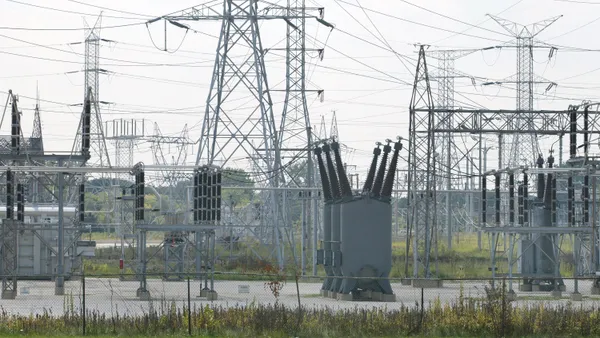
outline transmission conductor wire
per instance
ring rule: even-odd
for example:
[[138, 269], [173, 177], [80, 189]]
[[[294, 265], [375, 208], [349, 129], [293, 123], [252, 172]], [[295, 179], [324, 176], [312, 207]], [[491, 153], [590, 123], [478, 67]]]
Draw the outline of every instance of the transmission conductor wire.
[[124, 14], [128, 14], [148, 18], [154, 18], [157, 17], [153, 15], [143, 14], [131, 12], [120, 10], [94, 5], [80, 1], [74, 0], [65, 0], [67, 1], [78, 4], [95, 8], [102, 9], [110, 11]]
[[[89, 16], [98, 16], [98, 14], [83, 13], [81, 12], [67, 10], [55, 8], [47, 7], [39, 5], [35, 5], [30, 3], [14, 0], [6, 0], [6, 1], [22, 5], [29, 6], [41, 9], [49, 10], [54, 11], [70, 14], [82, 15]], [[120, 19], [129, 20], [143, 20], [139, 18], [124, 17], [118, 16], [104, 15], [102, 14], [103, 17]]]

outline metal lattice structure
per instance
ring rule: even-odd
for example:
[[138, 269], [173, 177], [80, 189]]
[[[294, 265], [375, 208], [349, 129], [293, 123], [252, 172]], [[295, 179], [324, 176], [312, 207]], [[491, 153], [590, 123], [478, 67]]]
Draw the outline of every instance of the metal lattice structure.
[[[452, 197], [450, 191], [454, 189], [464, 190], [464, 182], [466, 177], [462, 171], [462, 165], [465, 160], [465, 154], [458, 152], [455, 144], [462, 141], [455, 137], [454, 133], [449, 132], [438, 135], [436, 141], [436, 152], [438, 155], [439, 171], [445, 173], [436, 177], [437, 190], [447, 190], [447, 192], [438, 196], [445, 209], [445, 218], [444, 230], [447, 236], [447, 242], [448, 248], [452, 248], [452, 239], [453, 225], [455, 217], [451, 200]], [[451, 110], [455, 108], [454, 89], [455, 79], [469, 77], [455, 70], [455, 61], [476, 51], [471, 49], [465, 50], [443, 50], [427, 51], [428, 57], [438, 60], [438, 66], [432, 74], [432, 80], [437, 83], [436, 107], [440, 109], [447, 109]], [[441, 124], [451, 125], [454, 117], [450, 111], [446, 113], [440, 113], [440, 118], [436, 121]]]
[[99, 56], [100, 52], [100, 28], [101, 18], [100, 16], [94, 26], [86, 30], [85, 46], [84, 93], [85, 101], [81, 118], [73, 147], [73, 153], [79, 151], [88, 158], [85, 164], [90, 165], [111, 166], [110, 157], [107, 148], [103, 122], [101, 117], [100, 106], [101, 102], [99, 96], [99, 79], [101, 74], [106, 73], [106, 71], [100, 68]]
[[[189, 198], [177, 193], [177, 185], [188, 180], [189, 176], [173, 171], [157, 172], [156, 181], [162, 195], [166, 197], [166, 201], [161, 197], [161, 207], [160, 214], [166, 227], [178, 224], [184, 224], [189, 222], [189, 213], [186, 205], [177, 202], [185, 201]], [[189, 264], [190, 257], [195, 257], [196, 247], [192, 244], [196, 241], [190, 234], [180, 231], [170, 231], [165, 233], [162, 245], [164, 256], [164, 280], [180, 280]], [[154, 124], [154, 134], [149, 138], [155, 165], [167, 165], [178, 166], [186, 164], [190, 148], [195, 145], [189, 138], [189, 132], [186, 124], [179, 136], [169, 136], [163, 135], [157, 123]]]
[[[287, 165], [282, 162], [281, 145], [288, 140], [305, 138], [303, 142], [311, 142], [310, 126], [306, 110], [304, 62], [304, 21], [310, 17], [330, 26], [319, 17], [307, 14], [302, 2], [291, 1], [288, 6], [268, 5], [259, 9], [259, 1], [247, 0], [224, 0], [222, 6], [198, 6], [162, 18], [171, 22], [185, 20], [199, 21], [206, 20], [222, 20], [221, 30], [213, 74], [205, 111], [196, 162], [197, 165], [217, 165], [223, 168], [238, 166], [240, 160], [249, 160], [255, 182], [264, 187], [279, 187], [286, 182]], [[286, 90], [288, 102], [281, 125], [287, 128], [299, 122], [299, 133], [290, 138], [277, 131], [269, 85], [267, 79], [259, 20], [283, 19], [290, 26], [287, 37], [287, 68], [288, 80]], [[275, 190], [270, 190], [263, 193], [262, 227], [271, 231], [274, 242], [282, 236], [280, 227], [285, 224], [282, 206], [283, 193]], [[284, 266], [280, 248], [277, 249], [279, 265]], [[306, 152], [309, 144], [301, 144], [301, 152]], [[231, 56], [237, 54], [246, 56], [235, 60]], [[241, 106], [238, 100], [245, 100]]]
[[[419, 54], [415, 76], [413, 91], [410, 104], [408, 171], [408, 227], [406, 241], [407, 252], [412, 244], [413, 250], [413, 270], [412, 274], [413, 278], [422, 277], [428, 278], [432, 277], [430, 265], [432, 261], [430, 257], [437, 229], [435, 208], [436, 202], [436, 190], [435, 177], [436, 173], [434, 153], [435, 146], [435, 138], [432, 133], [421, 134], [417, 131], [426, 130], [435, 124], [434, 102], [430, 82], [425, 53], [425, 46], [420, 46]], [[408, 277], [408, 254], [406, 257], [405, 272]], [[445, 109], [442, 113], [448, 113]]]
[[[514, 116], [508, 117], [508, 122], [515, 124], [514, 128], [519, 129], [526, 128], [531, 129], [535, 129], [532, 113], [527, 113], [534, 110], [533, 108], [534, 97], [533, 88], [535, 83], [542, 83], [545, 81], [535, 76], [533, 62], [533, 50], [535, 46], [534, 38], [540, 33], [561, 17], [560, 16], [538, 22], [528, 26], [524, 26], [501, 18], [489, 15], [490, 17], [516, 38], [517, 62], [517, 71], [515, 75], [508, 79], [516, 84], [516, 109], [519, 113]], [[524, 134], [504, 135], [503, 143], [508, 146], [501, 145], [502, 150], [500, 167], [505, 166], [511, 167], [523, 164], [530, 165], [536, 162], [539, 152], [538, 135], [534, 133], [523, 135]]]

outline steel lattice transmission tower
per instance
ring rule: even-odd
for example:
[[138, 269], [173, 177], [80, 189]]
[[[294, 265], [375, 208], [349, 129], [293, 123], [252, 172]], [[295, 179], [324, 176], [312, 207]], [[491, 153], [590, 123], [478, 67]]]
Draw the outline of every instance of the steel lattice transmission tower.
[[[444, 113], [438, 113], [441, 118], [436, 121], [440, 128], [448, 129], [453, 125], [454, 115], [452, 111], [455, 107], [454, 91], [455, 79], [460, 78], [468, 78], [471, 76], [455, 71], [455, 61], [476, 51], [473, 49], [466, 49], [464, 50], [441, 50], [427, 51], [428, 57], [438, 60], [438, 66], [435, 72], [432, 72], [432, 80], [437, 81], [437, 88], [436, 107], [439, 109], [448, 109], [449, 111]], [[444, 203], [445, 207], [445, 229], [447, 236], [447, 244], [450, 249], [452, 245], [452, 222], [453, 218], [451, 202], [451, 195], [450, 190], [457, 189], [461, 190], [465, 187], [461, 184], [464, 176], [455, 174], [461, 171], [460, 163], [463, 158], [464, 154], [457, 154], [454, 135], [450, 132], [445, 133], [440, 133], [436, 142], [439, 165], [438, 171], [444, 173], [435, 178], [438, 189], [447, 190], [445, 194], [439, 196]]]
[[85, 47], [85, 56], [84, 105], [82, 115], [73, 147], [73, 151], [81, 151], [82, 155], [88, 157], [87, 165], [100, 166], [111, 166], [110, 158], [108, 153], [100, 110], [99, 89], [99, 79], [101, 74], [106, 73], [106, 70], [101, 69], [99, 60], [100, 44], [102, 40], [100, 37], [100, 28], [101, 18], [100, 16], [94, 26], [86, 30]]
[[[185, 10], [180, 13], [161, 17], [154, 20], [164, 19], [180, 27], [184, 25], [173, 23], [182, 20], [200, 21], [205, 20], [222, 20], [222, 25], [217, 50], [210, 90], [208, 95], [196, 163], [198, 165], [217, 165], [223, 168], [235, 165], [235, 161], [250, 159], [251, 166], [255, 171], [254, 180], [264, 186], [277, 188], [285, 181], [281, 157], [281, 134], [277, 131], [267, 77], [264, 56], [265, 51], [261, 41], [259, 20], [281, 19], [296, 29], [302, 29], [293, 24], [300, 19], [312, 18], [324, 23], [320, 17], [306, 15], [305, 10], [298, 10], [295, 4], [288, 6], [269, 5], [259, 10], [257, 0], [224, 0], [222, 7], [201, 5]], [[263, 213], [264, 225], [278, 231], [283, 219], [281, 205], [282, 197], [279, 191], [268, 191], [262, 198], [265, 203], [265, 209]], [[302, 43], [303, 31], [299, 36], [295, 33], [288, 39], [294, 39], [293, 46]], [[301, 74], [292, 78], [303, 80], [303, 64], [299, 69]], [[302, 64], [304, 51], [300, 50], [296, 54]], [[297, 61], [293, 60], [288, 66], [297, 67]], [[304, 112], [305, 102], [297, 106]], [[239, 60], [232, 55], [247, 55]], [[304, 85], [300, 81], [300, 89], [304, 91]], [[297, 70], [288, 70], [288, 73], [297, 73]], [[297, 88], [298, 84], [294, 83], [290, 88]], [[304, 123], [305, 116], [301, 116], [300, 120]], [[306, 125], [301, 132], [306, 133]], [[279, 263], [283, 264], [280, 254]]]
[[430, 85], [430, 80], [428, 72], [424, 46], [420, 46], [412, 95], [410, 104], [409, 135], [408, 176], [408, 233], [406, 239], [406, 252], [405, 273], [408, 277], [408, 254], [412, 244], [413, 254], [413, 278], [422, 277], [428, 278], [432, 277], [430, 265], [431, 261], [430, 257], [432, 249], [437, 243], [435, 239], [436, 230], [436, 215], [435, 204], [436, 200], [435, 167], [435, 140], [430, 129], [434, 126], [437, 119], [434, 112], [434, 101]]
[[[526, 113], [532, 111], [534, 98], [533, 89], [535, 83], [542, 83], [547, 81], [540, 80], [534, 75], [533, 56], [533, 49], [536, 48], [534, 38], [562, 16], [551, 18], [526, 26], [494, 16], [488, 15], [516, 39], [517, 59], [517, 73], [512, 78], [516, 85], [516, 110], [520, 112], [515, 116], [510, 116], [508, 122], [513, 124], [513, 129], [530, 130], [536, 130], [533, 119], [533, 113]], [[540, 151], [537, 136], [534, 132], [526, 134], [505, 135], [503, 141], [508, 147], [501, 146], [502, 152], [501, 167], [515, 167], [522, 164], [530, 165], [535, 162]]]
[[[306, 47], [306, 14], [307, 8], [304, 0], [287, 0], [287, 16], [290, 18], [287, 25], [286, 40], [286, 93], [279, 132], [278, 146], [281, 151], [281, 158], [283, 171], [282, 180], [284, 185], [292, 187], [313, 187], [315, 180], [315, 169], [312, 157], [313, 139], [313, 134], [306, 96], [306, 55], [308, 51]], [[312, 229], [312, 245], [315, 250], [317, 243], [317, 235], [315, 231], [317, 227], [317, 212], [316, 201], [306, 194], [302, 200], [302, 271], [305, 273], [307, 258], [310, 229]], [[313, 249], [313, 273], [316, 273], [316, 255]], [[300, 177], [304, 170], [297, 167], [306, 167], [306, 177]], [[323, 49], [309, 49], [323, 55]], [[321, 20], [323, 17], [323, 9], [318, 9]], [[323, 95], [323, 91], [317, 90], [318, 95]], [[301, 170], [289, 170], [295, 168]]]

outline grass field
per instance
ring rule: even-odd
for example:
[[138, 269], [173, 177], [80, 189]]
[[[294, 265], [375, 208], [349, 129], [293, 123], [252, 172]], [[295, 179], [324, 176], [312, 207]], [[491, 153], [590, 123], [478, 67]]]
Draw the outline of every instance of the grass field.
[[[448, 249], [446, 241], [439, 239], [437, 253], [432, 253], [431, 267], [437, 277], [444, 278], [482, 278], [491, 277], [490, 239], [486, 235], [482, 235], [481, 249], [479, 249], [477, 235], [473, 233], [456, 233], [453, 239], [452, 249]], [[259, 252], [263, 256], [268, 256], [264, 249], [255, 244], [240, 243], [236, 249], [230, 251], [224, 248], [218, 250], [219, 257], [215, 271], [246, 273], [261, 273], [264, 265], [271, 262], [262, 261], [252, 252]], [[110, 248], [96, 249], [96, 257], [85, 261], [85, 272], [92, 275], [105, 274], [119, 274], [118, 264], [121, 253], [119, 248]], [[405, 277], [405, 256], [406, 244], [404, 240], [394, 240], [392, 254], [393, 263], [390, 277], [397, 278]], [[508, 274], [508, 240], [505, 247], [504, 239], [499, 239], [496, 251], [496, 275]], [[561, 275], [566, 276], [572, 276], [573, 272], [572, 255], [571, 256], [572, 244], [565, 240], [561, 245]], [[161, 251], [155, 254], [156, 248], [150, 248], [149, 251], [153, 252], [154, 258], [149, 262], [148, 273], [159, 274], [164, 271], [163, 256]], [[410, 248], [407, 273], [412, 274], [412, 247]], [[294, 266], [293, 256], [289, 249], [286, 255], [289, 266]], [[319, 265], [318, 275], [325, 276], [324, 269]], [[155, 241], [161, 238], [155, 232], [152, 237]], [[517, 251], [515, 246], [513, 260]], [[299, 248], [295, 254], [299, 256]], [[230, 253], [233, 258], [229, 259]]]

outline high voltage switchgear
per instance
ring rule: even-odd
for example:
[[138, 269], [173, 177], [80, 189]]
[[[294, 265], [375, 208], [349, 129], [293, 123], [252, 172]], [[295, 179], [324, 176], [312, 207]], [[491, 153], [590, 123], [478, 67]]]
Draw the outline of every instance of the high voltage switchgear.
[[[396, 301], [389, 280], [392, 263], [392, 219], [391, 196], [396, 173], [399, 154], [402, 148], [401, 137], [392, 148], [390, 139], [383, 148], [383, 154], [377, 168], [378, 158], [381, 153], [380, 144], [375, 148], [373, 158], [364, 187], [359, 193], [352, 191], [339, 151], [339, 143], [332, 142], [314, 150], [317, 160], [323, 187], [324, 205], [323, 249], [318, 251], [318, 260], [325, 268], [327, 276], [320, 292], [324, 296], [344, 300], [352, 300], [367, 299], [385, 301]], [[388, 168], [388, 157], [393, 148], [393, 154]]]

